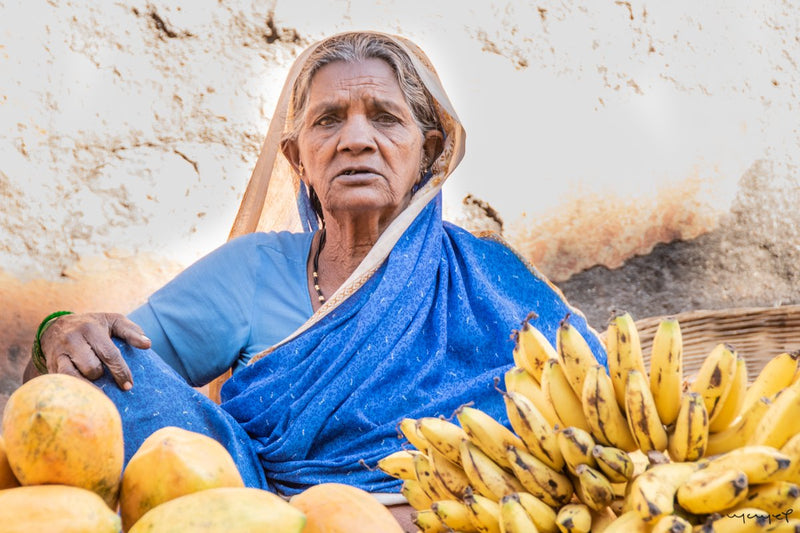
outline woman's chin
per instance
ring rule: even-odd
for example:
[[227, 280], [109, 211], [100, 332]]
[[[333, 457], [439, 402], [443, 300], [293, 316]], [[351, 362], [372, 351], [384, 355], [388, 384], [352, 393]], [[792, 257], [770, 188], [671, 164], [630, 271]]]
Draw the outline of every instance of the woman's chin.
[[408, 204], [408, 197], [399, 203], [396, 199], [387, 199], [385, 195], [358, 194], [340, 198], [340, 202], [330, 206], [330, 211], [334, 218], [351, 217], [355, 217], [359, 218], [373, 216], [384, 219], [388, 216], [392, 219], [404, 209]]

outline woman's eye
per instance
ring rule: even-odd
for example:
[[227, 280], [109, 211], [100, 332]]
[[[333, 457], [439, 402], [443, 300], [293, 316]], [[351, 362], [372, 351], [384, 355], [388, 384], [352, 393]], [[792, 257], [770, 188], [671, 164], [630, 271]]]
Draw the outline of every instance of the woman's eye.
[[324, 116], [316, 120], [314, 124], [320, 126], [328, 126], [333, 124], [335, 119], [331, 116]]
[[388, 124], [394, 124], [399, 122], [399, 118], [389, 113], [383, 113], [377, 116], [377, 121], [381, 123]]

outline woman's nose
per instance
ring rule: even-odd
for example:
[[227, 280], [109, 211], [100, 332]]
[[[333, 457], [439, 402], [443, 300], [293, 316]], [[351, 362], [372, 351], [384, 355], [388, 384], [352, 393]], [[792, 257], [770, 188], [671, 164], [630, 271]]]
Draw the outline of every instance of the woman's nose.
[[365, 150], [371, 150], [376, 148], [374, 130], [367, 117], [360, 115], [356, 115], [347, 117], [340, 130], [340, 135], [339, 142], [337, 147], [339, 151], [348, 151], [354, 153], [359, 153]]

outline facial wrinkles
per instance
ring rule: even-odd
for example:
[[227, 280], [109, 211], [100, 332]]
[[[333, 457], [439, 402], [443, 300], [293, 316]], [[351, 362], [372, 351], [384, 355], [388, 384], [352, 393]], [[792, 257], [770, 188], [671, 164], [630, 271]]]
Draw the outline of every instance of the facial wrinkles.
[[[385, 80], [376, 79], [371, 76], [355, 76], [350, 78], [339, 79], [334, 82], [334, 88], [329, 90], [335, 93], [309, 110], [309, 124], [313, 128], [313, 123], [320, 117], [328, 113], [334, 113], [344, 118], [351, 118], [355, 114], [363, 114], [369, 122], [371, 114], [386, 111], [398, 118], [404, 124], [414, 123], [413, 119], [402, 96], [396, 94], [396, 88], [387, 85]], [[382, 142], [389, 142], [394, 148], [408, 141], [408, 132], [403, 128], [391, 128], [387, 130], [377, 128]], [[330, 134], [323, 134], [323, 137], [335, 136], [333, 129]], [[384, 162], [391, 165], [391, 158], [386, 158]], [[393, 100], [400, 98], [400, 105]]]

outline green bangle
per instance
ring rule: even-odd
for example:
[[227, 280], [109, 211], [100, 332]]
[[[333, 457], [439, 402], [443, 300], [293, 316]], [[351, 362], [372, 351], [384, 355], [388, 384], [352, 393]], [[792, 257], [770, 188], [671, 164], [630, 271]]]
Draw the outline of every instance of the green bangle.
[[49, 315], [42, 321], [37, 330], [31, 352], [31, 359], [38, 372], [41, 374], [47, 374], [48, 371], [44, 354], [41, 348], [41, 336], [53, 320], [63, 315], [73, 314], [73, 311], [58, 311]]

